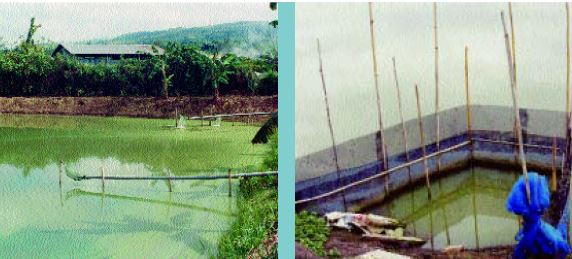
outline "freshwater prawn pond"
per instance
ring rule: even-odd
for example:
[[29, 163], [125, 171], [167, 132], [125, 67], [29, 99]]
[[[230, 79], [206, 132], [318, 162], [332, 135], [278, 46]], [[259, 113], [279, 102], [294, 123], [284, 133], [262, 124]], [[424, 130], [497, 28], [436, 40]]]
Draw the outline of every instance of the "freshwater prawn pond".
[[[3, 208], [0, 217], [0, 258], [52, 258], [56, 257], [81, 258], [150, 258], [216, 256], [219, 238], [228, 230], [236, 215], [235, 195], [228, 197], [228, 180], [200, 181], [174, 181], [171, 193], [167, 181], [106, 181], [103, 193], [101, 180], [75, 181], [66, 175], [100, 175], [103, 167], [106, 175], [162, 176], [169, 172], [174, 175], [223, 174], [230, 168], [236, 172], [258, 170], [267, 147], [249, 143], [259, 127], [251, 125], [224, 123], [219, 127], [200, 126], [199, 121], [188, 121], [186, 129], [173, 129], [175, 120], [108, 117], [22, 115], [0, 115], [0, 202]], [[238, 181], [234, 181], [233, 193], [238, 189]], [[62, 185], [58, 184], [62, 174]]]
[[439, 250], [451, 245], [461, 245], [466, 248], [475, 249], [516, 244], [515, 235], [520, 227], [519, 221], [516, 215], [510, 213], [505, 209], [506, 199], [515, 181], [520, 175], [519, 171], [493, 169], [485, 167], [474, 166], [461, 171], [452, 173], [432, 180], [431, 185], [433, 200], [428, 199], [426, 185], [420, 183], [380, 204], [372, 206], [365, 211], [367, 212], [394, 217], [406, 222], [406, 231], [411, 234], [429, 240], [424, 244], [423, 248]]

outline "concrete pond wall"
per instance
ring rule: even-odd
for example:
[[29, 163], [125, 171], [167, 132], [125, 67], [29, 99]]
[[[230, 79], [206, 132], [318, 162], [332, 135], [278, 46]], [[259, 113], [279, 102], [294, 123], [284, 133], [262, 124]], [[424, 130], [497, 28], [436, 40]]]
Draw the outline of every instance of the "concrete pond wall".
[[[513, 129], [514, 125], [514, 112], [511, 107], [475, 105], [471, 107], [471, 118], [472, 130], [470, 143], [467, 128], [467, 116], [465, 107], [458, 107], [440, 112], [440, 150], [460, 146], [452, 151], [440, 154], [440, 170], [437, 170], [437, 157], [428, 158], [429, 176], [434, 178], [437, 173], [445, 174], [467, 167], [471, 161], [477, 164], [485, 164], [511, 167], [519, 169], [517, 146], [510, 144], [516, 142]], [[341, 172], [336, 172], [331, 148], [296, 159], [296, 201], [307, 199], [332, 191], [338, 188], [377, 174], [382, 171], [383, 165], [377, 158], [375, 143], [375, 133], [339, 144], [337, 148]], [[383, 176], [350, 188], [342, 192], [316, 200], [296, 204], [296, 209], [313, 211], [321, 214], [331, 211], [347, 209], [351, 211], [356, 211], [371, 204], [382, 201], [388, 193], [398, 191], [417, 181], [425, 181], [424, 167], [422, 161], [390, 173], [387, 177]], [[520, 109], [527, 163], [530, 171], [550, 171], [553, 165], [552, 145], [555, 138], [557, 151], [555, 165], [559, 170], [561, 166], [563, 149], [565, 145], [565, 112], [526, 109]], [[398, 124], [384, 130], [388, 156], [388, 168], [393, 168], [407, 162], [403, 139], [402, 126]], [[407, 133], [409, 162], [422, 157], [418, 120], [411, 120], [404, 123]], [[435, 134], [436, 130], [434, 115], [422, 117], [427, 155], [436, 152]]]

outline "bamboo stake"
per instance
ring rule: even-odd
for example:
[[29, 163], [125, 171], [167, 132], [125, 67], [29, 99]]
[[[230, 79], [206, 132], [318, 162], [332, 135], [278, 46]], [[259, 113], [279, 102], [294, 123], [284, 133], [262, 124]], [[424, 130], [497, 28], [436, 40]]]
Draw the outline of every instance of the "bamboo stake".
[[469, 74], [468, 55], [468, 51], [469, 51], [467, 46], [465, 46], [464, 58], [464, 62], [465, 88], [466, 102], [467, 122], [467, 126], [468, 138], [471, 142], [472, 136], [471, 113], [470, 99], [469, 82]]
[[[411, 196], [411, 213], [412, 213], [416, 210], [415, 207], [415, 192], [410, 192]], [[413, 232], [413, 236], [417, 236], [416, 230], [415, 221], [412, 221], [411, 224], [412, 224]]]
[[465, 46], [464, 59], [464, 67], [465, 89], [466, 101], [467, 123], [467, 129], [468, 139], [471, 143], [470, 150], [470, 159], [471, 173], [473, 182], [472, 189], [473, 187], [472, 199], [473, 211], [474, 225], [476, 248], [478, 251], [479, 247], [479, 241], [478, 228], [476, 208], [476, 180], [475, 171], [473, 165], [473, 161], [474, 141], [472, 137], [471, 111], [470, 99], [469, 76], [469, 72], [468, 55], [469, 51], [468, 46]]
[[[448, 246], [451, 245], [451, 239], [449, 230], [449, 226], [447, 216], [446, 205], [442, 205], [444, 206], [440, 206], [441, 212], [443, 216], [443, 219], [445, 230], [446, 243]], [[445, 191], [443, 191], [442, 183], [442, 179], [438, 177], [437, 181], [439, 190], [439, 193], [445, 193]]]
[[[405, 122], [403, 118], [403, 105], [401, 101], [401, 92], [399, 89], [399, 82], [397, 79], [397, 67], [395, 64], [395, 58], [394, 56], [391, 60], [393, 61], [393, 76], [395, 79], [395, 89], [397, 92], [397, 100], [399, 111], [399, 118], [401, 122], [401, 131], [403, 134], [403, 153], [405, 153], [405, 158], [406, 162], [409, 162], [410, 158], [409, 157], [409, 147], [407, 143], [407, 129], [405, 126]], [[407, 167], [407, 174], [409, 177], [409, 182], [411, 182], [411, 168]]]
[[[317, 39], [317, 46], [319, 61], [319, 71], [321, 79], [323, 92], [324, 94], [324, 98], [326, 109], [329, 130], [332, 143], [333, 157], [336, 169], [337, 175], [337, 185], [341, 187], [341, 182], [340, 169], [337, 152], [337, 148], [334, 136], [333, 125], [332, 127], [331, 117], [328, 100], [327, 95], [325, 80], [323, 70], [323, 66], [321, 54], [321, 50], [320, 46], [319, 39]], [[344, 210], [347, 211], [347, 205], [345, 196], [345, 192], [342, 193], [344, 208]]]
[[231, 169], [228, 169], [228, 187], [229, 185], [228, 189], [229, 191], [228, 196], [231, 197], [232, 197], [232, 180]]
[[172, 191], [172, 186], [171, 177], [171, 173], [169, 169], [166, 169], [165, 172], [167, 176], [167, 181], [168, 189], [171, 194]]
[[431, 199], [431, 189], [429, 176], [429, 172], [426, 154], [426, 150], [424, 140], [423, 126], [421, 114], [421, 110], [420, 103], [418, 86], [416, 85], [415, 84], [415, 89], [417, 104], [417, 109], [418, 121], [420, 133], [420, 139], [422, 151], [424, 169], [426, 181], [426, 185], [428, 190], [428, 198]]
[[565, 3], [566, 17], [566, 105], [565, 109], [566, 113], [566, 129], [567, 131], [568, 123], [569, 119], [570, 121], [570, 33], [569, 12], [569, 6], [568, 2]]
[[504, 12], [501, 11], [501, 17], [504, 33], [508, 64], [509, 64], [509, 74], [511, 82], [512, 96], [516, 121], [517, 131], [517, 135], [519, 146], [519, 152], [520, 160], [522, 168], [522, 172], [524, 176], [527, 199], [530, 203], [530, 188], [528, 178], [525, 155], [522, 143], [522, 134], [520, 116], [518, 101], [518, 91], [515, 80], [514, 67], [512, 63], [512, 58], [510, 45], [504, 16]]
[[[519, 143], [508, 141], [492, 140], [480, 138], [477, 137], [472, 139], [473, 142], [483, 142], [499, 144], [504, 145], [509, 145], [518, 147], [519, 145]], [[532, 144], [528, 144], [524, 143], [523, 146], [527, 148], [546, 149], [552, 149], [552, 146], [542, 145]], [[558, 148], [557, 148], [558, 150], [560, 149]]]
[[[565, 126], [566, 146], [568, 145], [570, 138], [569, 133], [571, 116], [570, 111], [570, 52], [570, 33], [569, 4], [567, 3], [565, 4], [566, 16], [566, 105], [565, 109], [566, 113], [566, 124]], [[566, 161], [569, 156], [568, 147], [566, 147], [563, 155], [564, 159], [562, 160], [563, 168], [566, 164]]]
[[178, 110], [176, 106], [175, 111], [175, 127], [177, 128], [179, 127], [178, 122], [178, 116], [179, 118], [178, 114]]
[[208, 119], [227, 118], [231, 118], [243, 116], [254, 116], [271, 115], [274, 113], [272, 112], [249, 112], [247, 113], [242, 113], [222, 114], [216, 114], [204, 116], [196, 116], [188, 117], [188, 120], [193, 120]]
[[430, 205], [429, 214], [430, 232], [430, 240], [431, 250], [433, 251], [435, 250], [434, 243], [434, 235], [433, 218], [433, 206], [432, 201], [433, 200], [429, 199], [429, 207]]
[[[436, 150], [439, 151], [440, 149], [440, 134], [439, 103], [439, 56], [438, 37], [437, 14], [437, 4], [435, 1], [433, 4], [433, 11], [434, 33], [434, 52], [435, 74], [435, 108], [436, 130]], [[437, 158], [437, 172], [440, 172], [440, 155]]]
[[[512, 60], [512, 64], [514, 73], [515, 87], [518, 87], [517, 81], [516, 64], [516, 51], [515, 32], [513, 20], [512, 9], [512, 3], [510, 2], [508, 3], [509, 11], [509, 19], [511, 30], [511, 40]], [[514, 138], [517, 139], [517, 134], [516, 117], [513, 124], [513, 130]], [[516, 146], [515, 147], [515, 159], [517, 163], [518, 161], [518, 150]]]
[[[215, 114], [214, 111], [214, 106], [211, 106], [210, 110], [210, 114], [212, 115]], [[212, 126], [212, 121], [213, 120], [209, 119], [209, 124], [207, 125]]]
[[[195, 175], [177, 176], [167, 175], [167, 173], [163, 176], [108, 176], [110, 175], [105, 176], [105, 180], [120, 180], [124, 181], [137, 180], [168, 180], [173, 181], [196, 180], [208, 180], [227, 179], [229, 176], [222, 174], [218, 174], [212, 175], [212, 172], [208, 172], [209, 175]], [[275, 176], [278, 174], [278, 171], [268, 171], [266, 172], [259, 172], [243, 173], [233, 174], [232, 177], [233, 179], [244, 178], [258, 177]], [[101, 176], [92, 176], [80, 175], [80, 176], [71, 177], [77, 181], [88, 180], [101, 179]]]
[[106, 193], [105, 192], [105, 175], [104, 168], [102, 165], [101, 170], [101, 178], [102, 190], [102, 194]]
[[509, 18], [511, 30], [511, 42], [512, 58], [512, 62], [515, 80], [515, 84], [516, 86], [517, 79], [516, 54], [515, 31], [513, 19], [512, 8], [512, 3], [510, 2], [508, 3], [509, 7]]
[[63, 169], [63, 162], [64, 161], [60, 160], [59, 167], [59, 186], [61, 190], [62, 185], [62, 181]]
[[556, 157], [557, 153], [556, 142], [556, 136], [553, 136], [552, 147], [552, 168], [551, 183], [551, 187], [552, 191], [556, 191], [557, 189], [557, 178], [556, 173], [557, 175], [556, 164]]
[[378, 118], [379, 128], [381, 143], [377, 143], [378, 160], [383, 162], [383, 170], [388, 170], [388, 163], [387, 156], [385, 139], [384, 134], [384, 128], [382, 116], [381, 101], [379, 86], [379, 78], [377, 60], [376, 56], [375, 37], [374, 28], [373, 11], [373, 7], [371, 1], [368, 6], [369, 6], [370, 30], [371, 39], [372, 57], [373, 61], [374, 83], [376, 94], [377, 102]]
[[474, 168], [471, 169], [472, 175], [473, 184], [472, 189], [473, 187], [472, 200], [473, 213], [474, 223], [475, 239], [476, 245], [476, 249], [479, 250], [479, 243], [478, 223], [477, 214], [476, 195], [476, 188], [477, 184], [475, 175]]
[[62, 179], [63, 172], [64, 170], [63, 166], [63, 162], [61, 159], [59, 162], [58, 172], [59, 170], [59, 192], [60, 206], [62, 207], [64, 206], [63, 202]]

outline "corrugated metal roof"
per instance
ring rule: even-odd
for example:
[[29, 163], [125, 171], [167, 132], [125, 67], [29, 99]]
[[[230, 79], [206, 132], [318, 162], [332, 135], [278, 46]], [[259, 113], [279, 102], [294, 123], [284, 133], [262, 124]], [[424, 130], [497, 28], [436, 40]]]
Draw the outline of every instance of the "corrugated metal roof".
[[61, 45], [61, 46], [72, 54], [80, 55], [99, 54], [101, 55], [108, 54], [124, 55], [129, 54], [154, 54], [163, 55], [164, 51], [161, 47], [154, 46], [157, 52], [156, 54], [153, 50], [153, 45], [144, 45], [140, 44], [126, 45], [89, 45], [69, 44]]

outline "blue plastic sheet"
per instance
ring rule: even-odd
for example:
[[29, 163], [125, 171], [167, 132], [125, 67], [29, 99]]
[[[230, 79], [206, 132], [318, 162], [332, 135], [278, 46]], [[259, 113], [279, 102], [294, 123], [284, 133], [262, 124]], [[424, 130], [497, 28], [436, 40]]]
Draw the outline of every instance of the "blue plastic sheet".
[[[563, 258], [570, 253], [570, 247], [566, 241], [565, 230], [563, 235], [563, 233], [541, 219], [541, 216], [548, 207], [550, 202], [550, 195], [546, 178], [534, 172], [530, 172], [528, 175], [530, 190], [530, 202], [527, 200], [524, 176], [520, 177], [513, 187], [508, 197], [506, 207], [509, 212], [522, 216], [523, 222], [523, 226], [515, 237], [518, 242], [512, 257], [516, 259], [546, 255], [556, 258]], [[564, 228], [559, 225], [559, 229]]]

